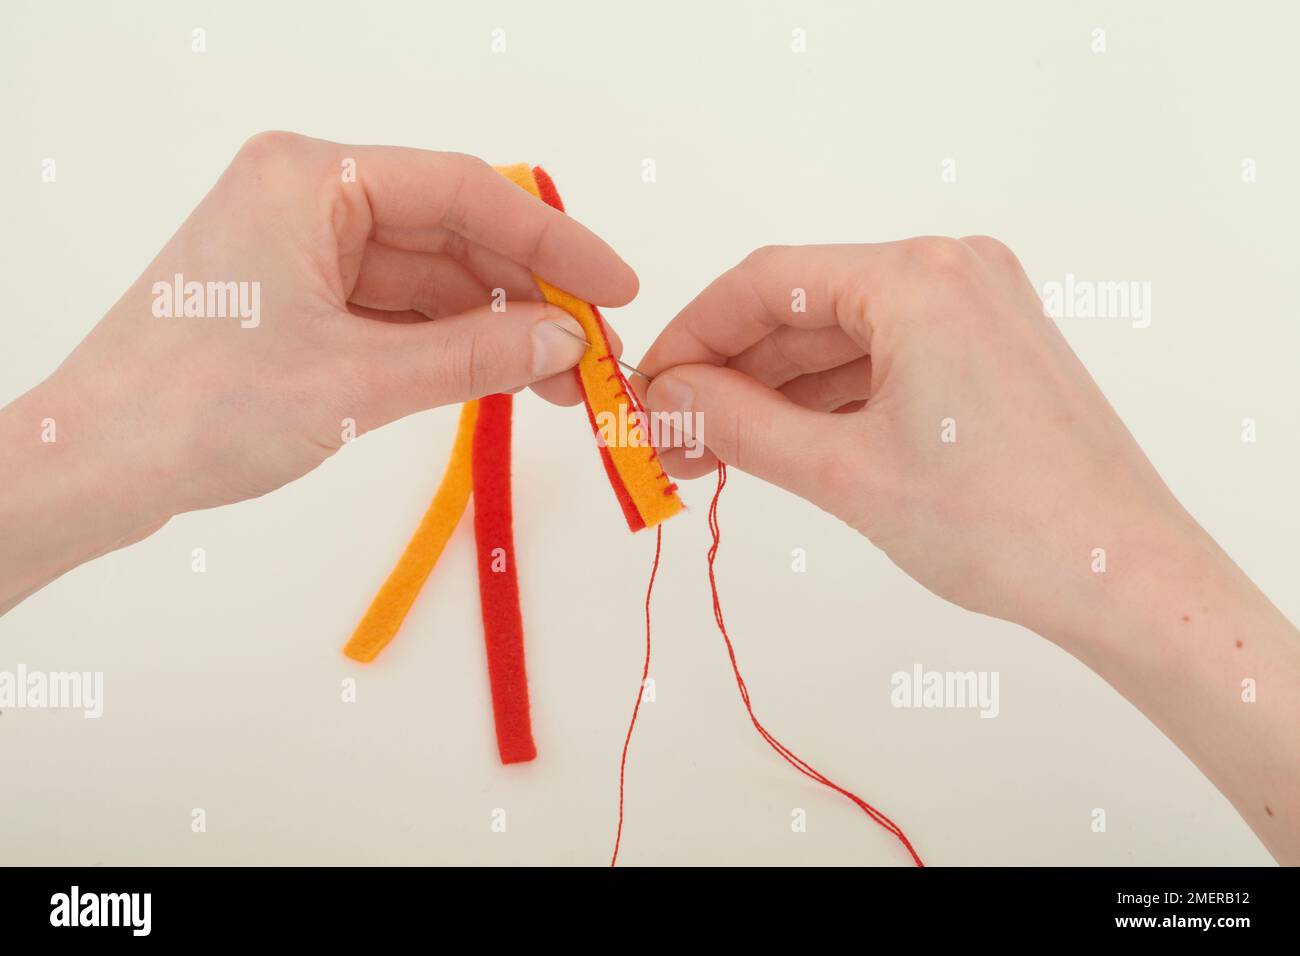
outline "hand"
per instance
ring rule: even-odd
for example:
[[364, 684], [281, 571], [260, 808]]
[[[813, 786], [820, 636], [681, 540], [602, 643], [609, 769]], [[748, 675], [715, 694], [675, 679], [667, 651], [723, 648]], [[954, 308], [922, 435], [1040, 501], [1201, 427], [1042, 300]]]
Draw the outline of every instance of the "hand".
[[[1057, 330], [1013, 254], [993, 239], [974, 237], [962, 241], [929, 238], [877, 245], [764, 249], [718, 279], [672, 321], [639, 365], [652, 379], [646, 399], [652, 412], [694, 411], [704, 418], [703, 441], [723, 460], [803, 496], [856, 527], [918, 581], [952, 602], [1030, 627], [1076, 655], [1133, 702], [1211, 778], [1281, 863], [1300, 863], [1300, 634], [1179, 505]], [[660, 452], [669, 473], [695, 477], [712, 467], [711, 456], [691, 459], [678, 450]], [[792, 310], [803, 293], [807, 311]]]
[[[653, 378], [647, 400], [652, 411], [692, 410], [703, 416], [705, 443], [728, 463], [803, 496], [864, 533], [915, 579], [946, 599], [984, 613], [1045, 627], [1072, 609], [1062, 606], [1062, 586], [1069, 581], [1085, 602], [1095, 587], [1093, 548], [1116, 550], [1161, 522], [1191, 524], [1056, 328], [1013, 253], [992, 238], [922, 238], [886, 244], [761, 249], [714, 282], [669, 324], [639, 366]], [[689, 479], [712, 469], [712, 455], [690, 459], [677, 449], [663, 454], [669, 473]]]
[[[211, 191], [130, 289], [50, 378], [0, 413], [1, 473], [7, 492], [0, 513], [13, 545], [0, 551], [0, 610], [78, 562], [149, 534], [174, 514], [259, 496], [308, 472], [342, 445], [353, 421], [358, 434], [418, 410], [530, 385], [556, 402], [577, 402], [577, 384], [565, 372], [579, 361], [584, 346], [548, 323], [558, 322], [583, 335], [568, 314], [541, 303], [532, 272], [594, 303], [620, 306], [636, 295], [637, 277], [606, 244], [573, 220], [522, 191], [479, 160], [463, 155], [384, 147], [343, 146], [286, 133], [266, 133], [249, 140]], [[187, 283], [205, 283], [198, 301], [209, 316], [186, 315]], [[493, 289], [504, 290], [504, 311], [492, 310]], [[54, 424], [56, 441], [42, 440], [45, 421]], [[179, 275], [183, 297], [172, 294]]]

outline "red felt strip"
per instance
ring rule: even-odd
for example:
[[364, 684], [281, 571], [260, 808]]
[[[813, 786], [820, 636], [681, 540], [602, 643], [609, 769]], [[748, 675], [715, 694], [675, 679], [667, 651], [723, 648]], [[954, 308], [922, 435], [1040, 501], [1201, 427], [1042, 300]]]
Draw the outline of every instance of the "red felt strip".
[[534, 166], [532, 170], [539, 194], [546, 203], [562, 212], [565, 212], [564, 204], [552, 179], [546, 171], [540, 166]]
[[[600, 430], [593, 411], [584, 393], [584, 405], [593, 434], [597, 439], [601, 460], [611, 485], [631, 531], [635, 532], [641, 530], [646, 526], [644, 520], [627, 490], [605, 445], [599, 441]], [[574, 374], [581, 390], [582, 384], [579, 372], [575, 367]]]
[[503, 764], [531, 761], [537, 755], [532, 735], [514, 542], [511, 491], [511, 431], [513, 395], [497, 394], [481, 398], [472, 449], [473, 497], [480, 597], [493, 711], [500, 758]]

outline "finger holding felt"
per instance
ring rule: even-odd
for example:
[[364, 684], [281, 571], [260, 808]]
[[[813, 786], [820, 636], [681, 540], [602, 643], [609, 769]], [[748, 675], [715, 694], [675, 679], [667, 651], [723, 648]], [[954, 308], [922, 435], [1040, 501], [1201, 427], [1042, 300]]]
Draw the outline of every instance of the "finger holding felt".
[[368, 379], [365, 388], [368, 414], [379, 425], [424, 409], [469, 400], [546, 379], [574, 367], [581, 360], [585, 347], [557, 325], [581, 333], [581, 329], [565, 311], [543, 303], [516, 303], [500, 314], [488, 307], [417, 324], [368, 323], [364, 329], [351, 330], [356, 341], [345, 360], [350, 367], [362, 366]]
[[355, 155], [358, 180], [363, 184], [375, 224], [396, 229], [414, 229], [438, 225], [500, 254], [582, 298], [600, 304], [623, 305], [636, 295], [638, 284], [634, 271], [602, 240], [572, 218], [526, 192], [513, 187], [484, 162], [471, 156], [394, 147], [347, 147]]
[[675, 479], [688, 481], [714, 475], [716, 471], [718, 459], [716, 455], [706, 447], [702, 449], [688, 453], [686, 449], [681, 447], [670, 447], [666, 448], [661, 446], [659, 450], [659, 459], [666, 473]]
[[[608, 341], [608, 329], [597, 307], [537, 276], [536, 281], [546, 300], [566, 312], [580, 325], [582, 356], [575, 373], [583, 391], [589, 424], [596, 435], [602, 464], [631, 532], [654, 526], [680, 512], [683, 505], [671, 480], [658, 461], [657, 453], [644, 434], [644, 429], [636, 425], [628, 429], [624, 440], [609, 442], [600, 439], [613, 421], [629, 421], [638, 410]], [[495, 169], [507, 181], [559, 210], [564, 208], [552, 179], [543, 169], [525, 164], [513, 164]]]
[[[566, 372], [531, 385], [532, 390], [540, 397], [553, 404], [566, 407], [581, 404], [584, 400], [584, 394], [579, 381], [572, 373]], [[623, 344], [621, 339], [607, 322], [603, 322], [603, 326], [609, 346], [610, 353], [617, 358], [623, 355]]]

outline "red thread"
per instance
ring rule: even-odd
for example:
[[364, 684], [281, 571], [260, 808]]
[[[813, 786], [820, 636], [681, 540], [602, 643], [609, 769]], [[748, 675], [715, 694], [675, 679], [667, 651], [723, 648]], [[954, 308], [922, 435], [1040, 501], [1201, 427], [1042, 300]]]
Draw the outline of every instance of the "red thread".
[[625, 771], [629, 746], [641, 704], [647, 678], [651, 652], [650, 603], [660, 558], [662, 539], [662, 525], [657, 525], [656, 530], [656, 548], [646, 595], [645, 611], [646, 629], [646, 641], [643, 671], [625, 740], [620, 764], [619, 783], [618, 824], [615, 843], [610, 864], [611, 868], [616, 865], [620, 845], [624, 814], [624, 791]]
[[902, 830], [886, 816], [856, 795], [831, 781], [792, 752], [769, 733], [754, 714], [748, 690], [739, 669], [734, 649], [726, 629], [715, 577], [714, 566], [721, 535], [717, 515], [719, 497], [726, 482], [726, 465], [719, 459], [717, 487], [709, 509], [709, 525], [713, 540], [708, 556], [709, 577], [717, 626], [724, 639], [739, 691], [753, 725], [759, 734], [777, 753], [797, 770], [810, 778], [850, 799], [874, 821], [897, 837], [918, 867], [925, 866]]
[[[754, 713], [747, 687], [739, 670], [734, 648], [726, 629], [715, 576], [715, 563], [721, 536], [717, 513], [719, 499], [727, 479], [726, 465], [719, 459], [717, 487], [709, 508], [709, 526], [713, 541], [708, 553], [708, 570], [716, 623], [725, 643], [740, 694], [753, 725], [766, 743], [799, 772], [851, 800], [874, 821], [895, 836], [906, 849], [917, 867], [924, 867], [923, 862], [900, 827], [878, 810], [851, 792], [837, 785], [792, 752], [766, 730]], [[646, 650], [641, 680], [623, 748], [619, 776], [619, 805], [617, 834], [610, 866], [616, 866], [620, 846], [624, 815], [625, 774], [629, 746], [638, 715], [649, 667], [651, 647], [650, 638], [650, 602], [659, 563], [662, 540], [662, 525], [657, 530], [656, 549], [646, 596]]]

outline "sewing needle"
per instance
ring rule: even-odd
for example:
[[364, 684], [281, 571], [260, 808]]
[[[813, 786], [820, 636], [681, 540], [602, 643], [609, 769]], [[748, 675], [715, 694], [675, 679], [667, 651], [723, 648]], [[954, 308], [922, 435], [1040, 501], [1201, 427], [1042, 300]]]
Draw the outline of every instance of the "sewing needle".
[[[549, 324], [573, 338], [581, 342], [589, 348], [594, 347], [583, 337], [578, 335], [561, 325], [555, 322], [549, 322]], [[650, 377], [633, 366], [614, 357], [615, 362], [624, 369], [639, 375], [647, 381], [650, 381]]]

